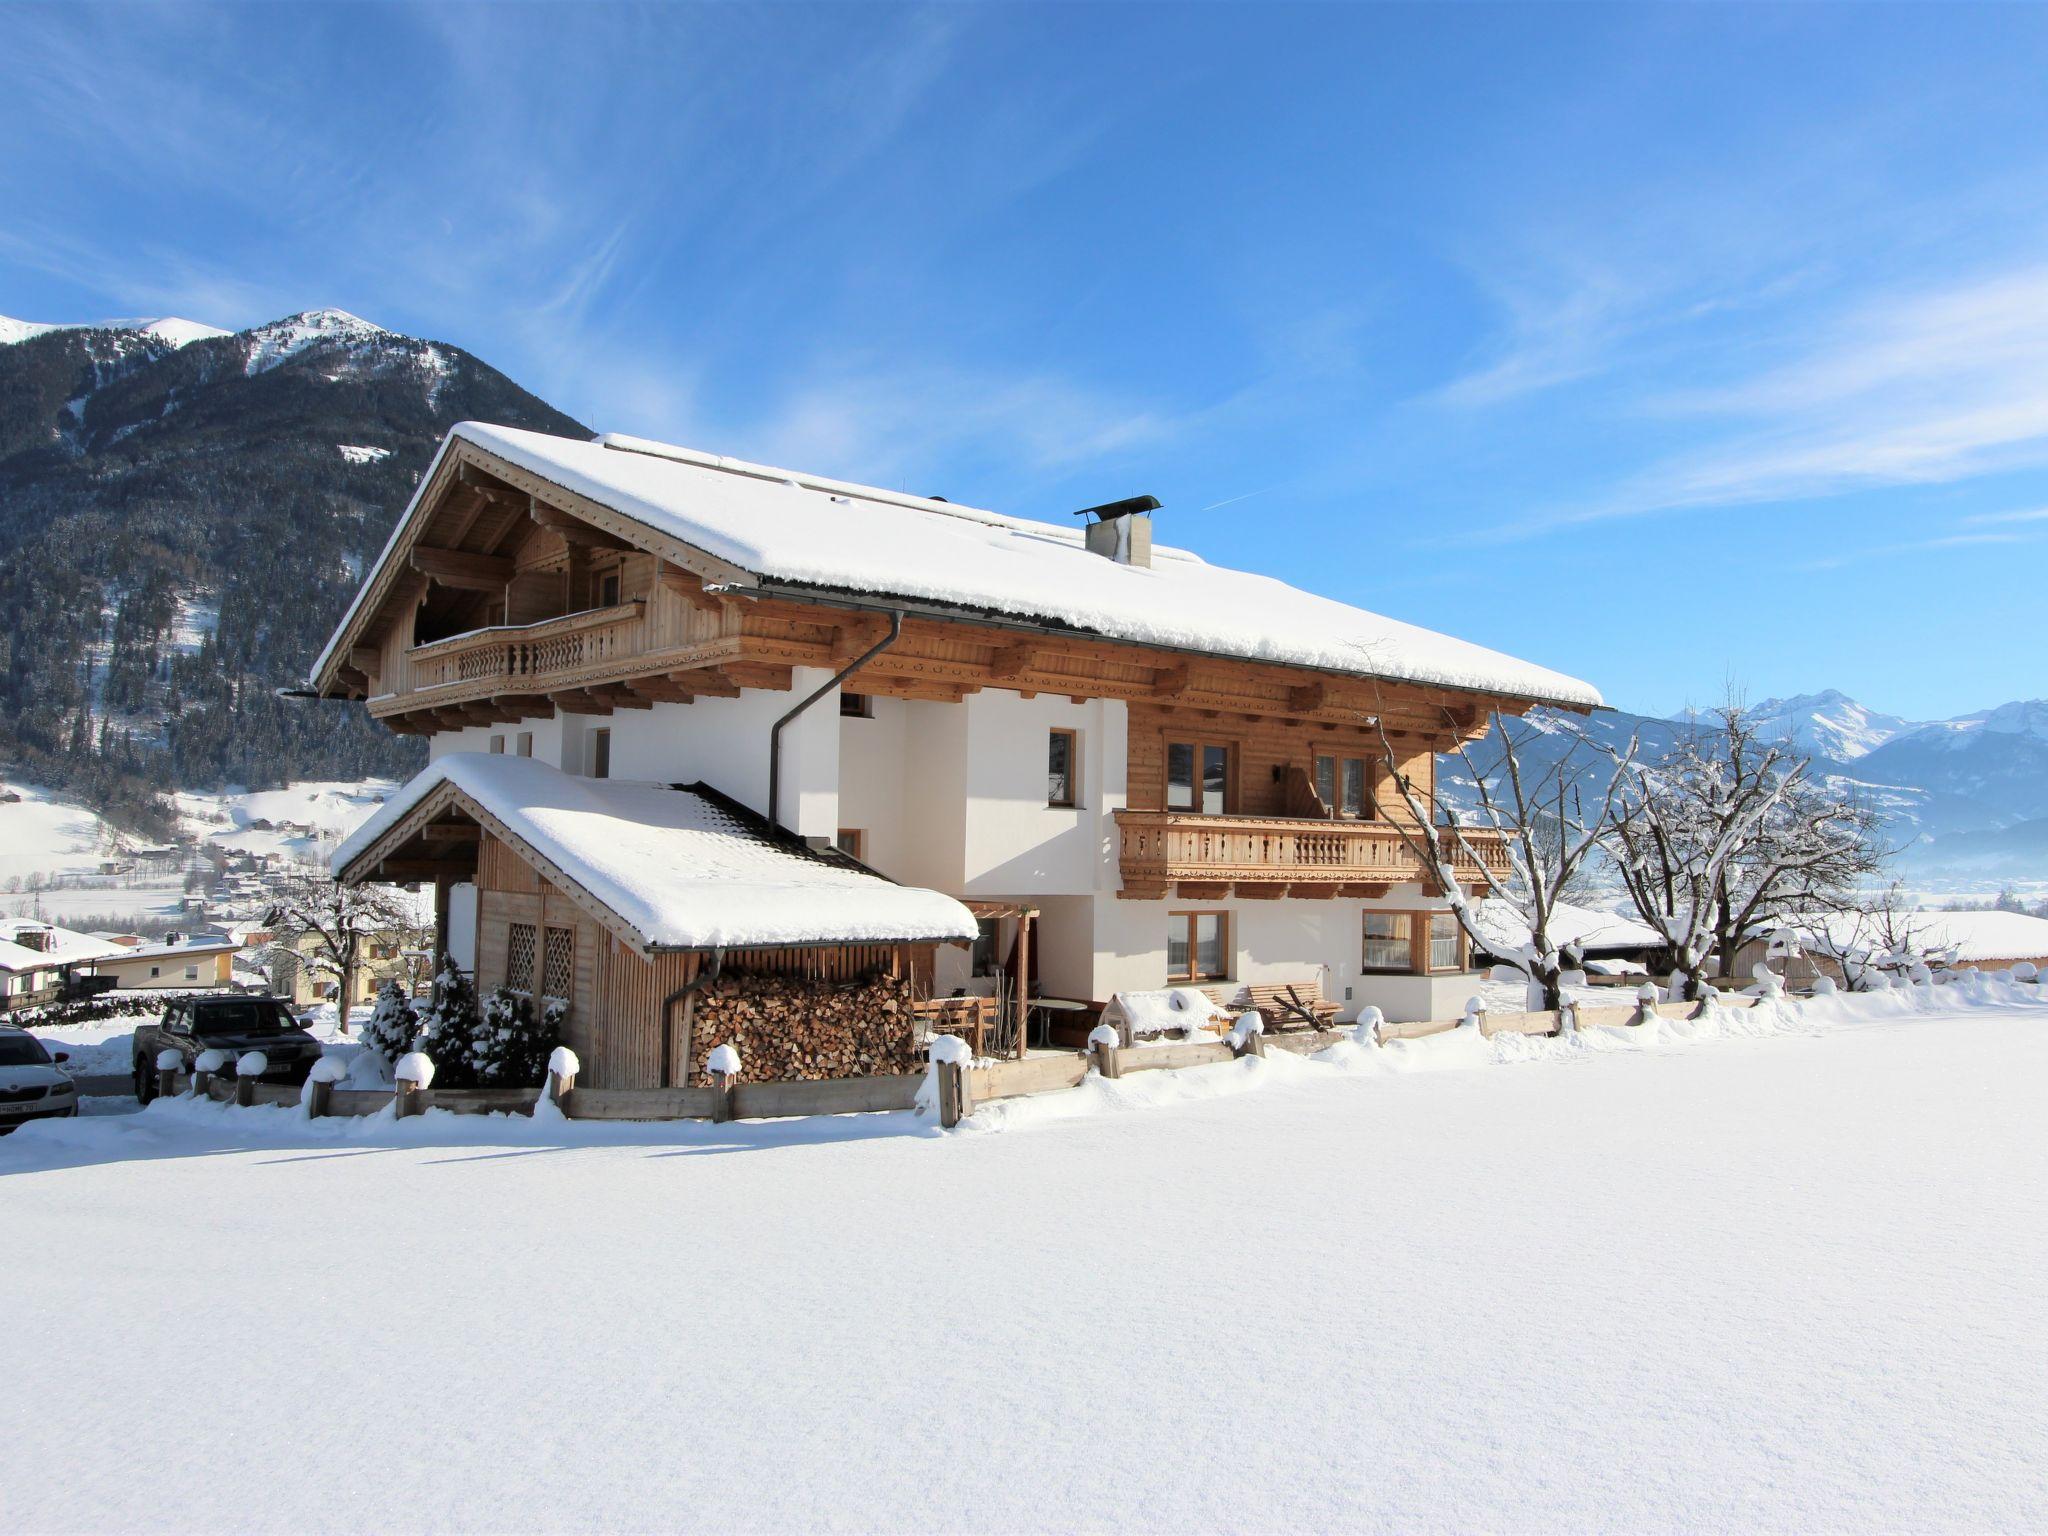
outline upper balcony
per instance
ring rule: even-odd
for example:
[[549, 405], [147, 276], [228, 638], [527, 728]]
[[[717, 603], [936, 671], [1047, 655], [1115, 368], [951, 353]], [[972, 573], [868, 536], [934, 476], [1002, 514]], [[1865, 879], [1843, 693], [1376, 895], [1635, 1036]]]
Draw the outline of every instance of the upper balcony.
[[[1241, 896], [1375, 896], [1403, 883], [1434, 884], [1433, 876], [1399, 831], [1384, 822], [1205, 814], [1188, 811], [1117, 810], [1122, 895], [1139, 899], [1176, 895], [1216, 896], [1226, 887]], [[1467, 828], [1464, 835], [1485, 866], [1500, 876], [1508, 870], [1508, 855], [1498, 833]], [[1483, 869], [1459, 850], [1451, 834], [1439, 828], [1437, 835], [1461, 883], [1484, 884]]]

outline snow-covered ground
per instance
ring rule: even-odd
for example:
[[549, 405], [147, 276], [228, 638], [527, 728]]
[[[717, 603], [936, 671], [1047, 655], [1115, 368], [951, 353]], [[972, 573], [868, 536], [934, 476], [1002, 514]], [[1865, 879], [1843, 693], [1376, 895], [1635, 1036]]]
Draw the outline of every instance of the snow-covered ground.
[[[1450, 1035], [1406, 1046], [1161, 1073], [986, 1109], [953, 1135], [896, 1115], [732, 1125], [573, 1125], [431, 1115], [405, 1123], [300, 1121], [290, 1112], [164, 1102], [143, 1113], [26, 1128], [0, 1145], [10, 1372], [35, 1388], [0, 1398], [0, 1490], [17, 1529], [534, 1530], [1278, 1529], [1940, 1530], [2037, 1528], [2048, 1497], [2046, 1116], [2048, 1009], [1986, 984], [1979, 1006], [1955, 988], [1731, 1013], [1726, 1032], [1673, 1023], [1556, 1041]], [[235, 1420], [173, 1455], [134, 1428], [186, 1422], [197, 1389]]]

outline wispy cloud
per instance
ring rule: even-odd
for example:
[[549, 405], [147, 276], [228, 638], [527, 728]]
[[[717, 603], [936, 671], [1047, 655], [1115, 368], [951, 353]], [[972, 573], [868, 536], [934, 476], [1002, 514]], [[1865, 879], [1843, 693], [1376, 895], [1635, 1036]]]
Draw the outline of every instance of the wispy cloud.
[[1467, 536], [1482, 542], [1649, 514], [1745, 504], [1806, 501], [1869, 488], [1944, 484], [2048, 462], [2048, 268], [2028, 267], [1935, 288], [1883, 294], [1778, 346], [1774, 362], [1710, 387], [1656, 393], [1641, 404], [1647, 416], [1699, 427], [1703, 444], [1652, 464], [1582, 502], [1550, 508]]
[[2040, 542], [2044, 536], [2019, 533], [1958, 533], [1887, 543], [1842, 551], [1789, 567], [1793, 571], [1807, 573], [1835, 570], [1851, 564], [1880, 559], [1897, 559], [1905, 556], [1995, 545], [2030, 544]]

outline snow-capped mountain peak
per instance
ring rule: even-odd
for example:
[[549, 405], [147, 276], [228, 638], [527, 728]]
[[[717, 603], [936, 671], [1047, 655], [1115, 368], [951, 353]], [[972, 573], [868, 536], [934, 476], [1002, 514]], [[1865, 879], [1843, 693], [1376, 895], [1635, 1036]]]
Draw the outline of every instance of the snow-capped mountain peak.
[[336, 308], [321, 308], [289, 316], [242, 332], [251, 342], [245, 371], [252, 375], [272, 368], [310, 347], [331, 341], [349, 345], [378, 340], [393, 335], [387, 329]]
[[[1855, 761], [1889, 741], [1920, 728], [1916, 722], [1873, 711], [1838, 690], [1828, 689], [1812, 694], [1767, 699], [1744, 710], [1749, 724], [1766, 738], [1788, 740], [1800, 750], [1844, 763]], [[1700, 717], [1700, 711], [1686, 711], [1672, 718], [1685, 724]]]
[[114, 330], [159, 338], [178, 348], [200, 341], [231, 335], [230, 331], [179, 317], [113, 319], [90, 322], [45, 323], [24, 321], [0, 316], [0, 345], [16, 343], [54, 331], [73, 330]]
[[1982, 732], [1998, 735], [2020, 736], [2048, 742], [2048, 698], [2007, 702], [1989, 710], [1957, 717], [1928, 726], [1927, 730], [1959, 733]]

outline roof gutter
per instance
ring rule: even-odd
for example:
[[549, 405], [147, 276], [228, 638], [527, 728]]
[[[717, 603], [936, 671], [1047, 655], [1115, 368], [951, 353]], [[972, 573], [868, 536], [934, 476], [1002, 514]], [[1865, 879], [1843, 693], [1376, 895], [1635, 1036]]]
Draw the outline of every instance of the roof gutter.
[[771, 728], [767, 812], [771, 829], [792, 830], [784, 827], [779, 812], [779, 795], [781, 771], [781, 739], [784, 728], [872, 660], [893, 645], [901, 635], [904, 614], [901, 608], [889, 609], [890, 627], [886, 635], [780, 717]]

